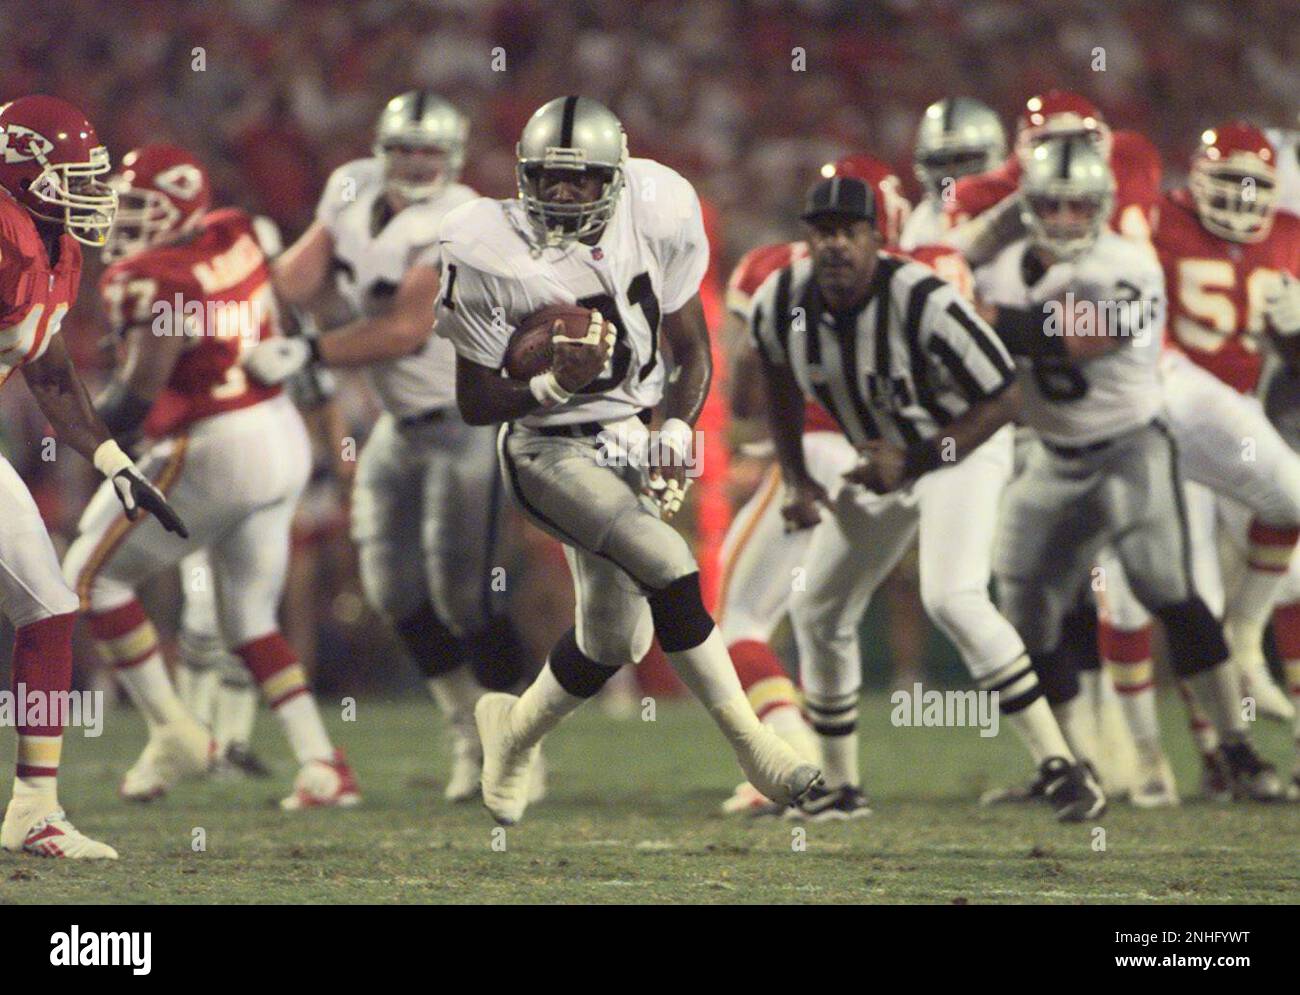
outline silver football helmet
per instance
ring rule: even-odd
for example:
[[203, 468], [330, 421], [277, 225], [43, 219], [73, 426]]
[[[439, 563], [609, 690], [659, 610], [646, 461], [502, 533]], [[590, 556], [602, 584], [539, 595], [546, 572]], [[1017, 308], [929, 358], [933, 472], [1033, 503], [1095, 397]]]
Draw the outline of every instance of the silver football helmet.
[[[585, 97], [567, 96], [550, 101], [536, 111], [525, 126], [517, 146], [517, 187], [529, 224], [541, 247], [561, 246], [601, 231], [613, 215], [624, 181], [627, 147], [625, 132], [618, 118], [601, 103]], [[602, 186], [598, 198], [584, 203], [545, 201], [541, 195], [540, 179], [546, 170], [600, 171]]]
[[1096, 142], [1085, 136], [1070, 135], [1044, 140], [1022, 159], [1023, 171], [1020, 183], [1022, 199], [1021, 216], [1032, 243], [1047, 250], [1059, 259], [1071, 259], [1090, 247], [1108, 223], [1115, 200], [1115, 182], [1110, 166]]
[[943, 181], [986, 171], [994, 167], [1007, 155], [1007, 140], [1004, 126], [994, 111], [980, 101], [967, 97], [954, 97], [937, 101], [926, 108], [918, 129], [914, 152], [914, 169], [916, 177], [926, 190], [936, 196], [941, 195]]
[[[430, 92], [417, 90], [400, 94], [389, 101], [378, 119], [373, 154], [384, 162], [385, 187], [408, 201], [416, 202], [430, 199], [460, 176], [464, 161], [469, 128], [468, 119], [448, 101]], [[404, 162], [402, 156], [405, 149], [441, 151], [446, 158], [435, 174], [430, 175], [426, 164]]]

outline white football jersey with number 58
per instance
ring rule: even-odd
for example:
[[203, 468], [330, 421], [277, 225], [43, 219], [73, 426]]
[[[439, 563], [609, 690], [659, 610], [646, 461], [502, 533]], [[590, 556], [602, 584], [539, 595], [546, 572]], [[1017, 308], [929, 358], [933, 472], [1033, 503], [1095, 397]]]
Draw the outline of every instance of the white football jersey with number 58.
[[566, 404], [525, 416], [522, 425], [554, 425], [623, 419], [660, 402], [666, 376], [659, 338], [662, 316], [680, 310], [697, 292], [708, 265], [708, 248], [698, 199], [690, 183], [673, 170], [649, 159], [630, 159], [624, 168], [625, 183], [612, 217], [595, 246], [574, 242], [561, 248], [536, 249], [520, 200], [480, 199], [451, 211], [445, 218], [438, 236], [442, 278], [436, 330], [467, 360], [496, 370], [502, 366], [508, 341], [525, 318], [548, 304], [575, 304], [600, 311], [617, 329], [616, 343], [604, 371]]

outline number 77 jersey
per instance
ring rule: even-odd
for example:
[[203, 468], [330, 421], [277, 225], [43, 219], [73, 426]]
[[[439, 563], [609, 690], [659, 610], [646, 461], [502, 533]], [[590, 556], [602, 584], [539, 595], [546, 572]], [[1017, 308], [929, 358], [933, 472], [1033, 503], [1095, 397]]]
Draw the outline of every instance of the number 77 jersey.
[[552, 425], [619, 420], [656, 405], [662, 397], [666, 372], [660, 345], [661, 316], [680, 310], [697, 292], [708, 265], [708, 246], [697, 196], [688, 181], [669, 168], [648, 159], [630, 159], [624, 168], [625, 184], [612, 217], [595, 246], [574, 242], [559, 248], [537, 248], [518, 200], [479, 199], [448, 212], [441, 226], [438, 247], [442, 277], [436, 331], [453, 343], [460, 357], [492, 369], [500, 369], [511, 335], [526, 317], [548, 304], [568, 303], [599, 310], [617, 329], [616, 343], [602, 374], [565, 404], [524, 417], [522, 425]]
[[1209, 232], [1200, 222], [1190, 192], [1182, 188], [1162, 197], [1154, 243], [1164, 271], [1169, 302], [1169, 342], [1178, 346], [1189, 358], [1240, 392], [1249, 393], [1255, 389], [1263, 365], [1259, 339], [1266, 329], [1265, 300], [1285, 272], [1300, 277], [1300, 218], [1279, 211], [1266, 238], [1254, 243], [1234, 243]]

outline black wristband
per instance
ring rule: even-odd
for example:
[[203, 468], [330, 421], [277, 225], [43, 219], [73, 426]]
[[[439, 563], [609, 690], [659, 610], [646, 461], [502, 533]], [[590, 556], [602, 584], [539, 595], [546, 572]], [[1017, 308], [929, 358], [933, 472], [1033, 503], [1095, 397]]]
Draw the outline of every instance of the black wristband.
[[993, 327], [1011, 354], [1032, 359], [1052, 357], [1069, 357], [1063, 334], [1049, 334], [1045, 328], [1046, 315], [1041, 310], [998, 307]]
[[906, 449], [904, 457], [904, 470], [906, 479], [915, 480], [925, 473], [940, 468], [944, 463], [939, 446], [939, 441], [937, 437], [926, 441], [913, 444]]

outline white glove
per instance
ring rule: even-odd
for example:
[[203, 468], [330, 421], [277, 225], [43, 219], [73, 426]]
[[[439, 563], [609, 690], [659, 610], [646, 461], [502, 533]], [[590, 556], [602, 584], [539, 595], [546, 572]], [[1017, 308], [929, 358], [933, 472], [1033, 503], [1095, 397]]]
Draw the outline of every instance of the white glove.
[[290, 337], [277, 336], [260, 342], [242, 359], [242, 365], [257, 383], [268, 386], [279, 384], [300, 371], [315, 357], [311, 340], [301, 336]]
[[[657, 466], [677, 468], [688, 467], [694, 436], [691, 426], [679, 419], [674, 418], [665, 421], [658, 431], [656, 440], [658, 452], [650, 453], [652, 471]], [[679, 480], [672, 476], [657, 473], [649, 477], [648, 488], [660, 506], [662, 518], [669, 519], [680, 509], [693, 479], [689, 474]]]
[[1300, 333], [1300, 281], [1287, 273], [1283, 273], [1276, 289], [1265, 297], [1265, 314], [1275, 334], [1284, 337], [1289, 337]]

